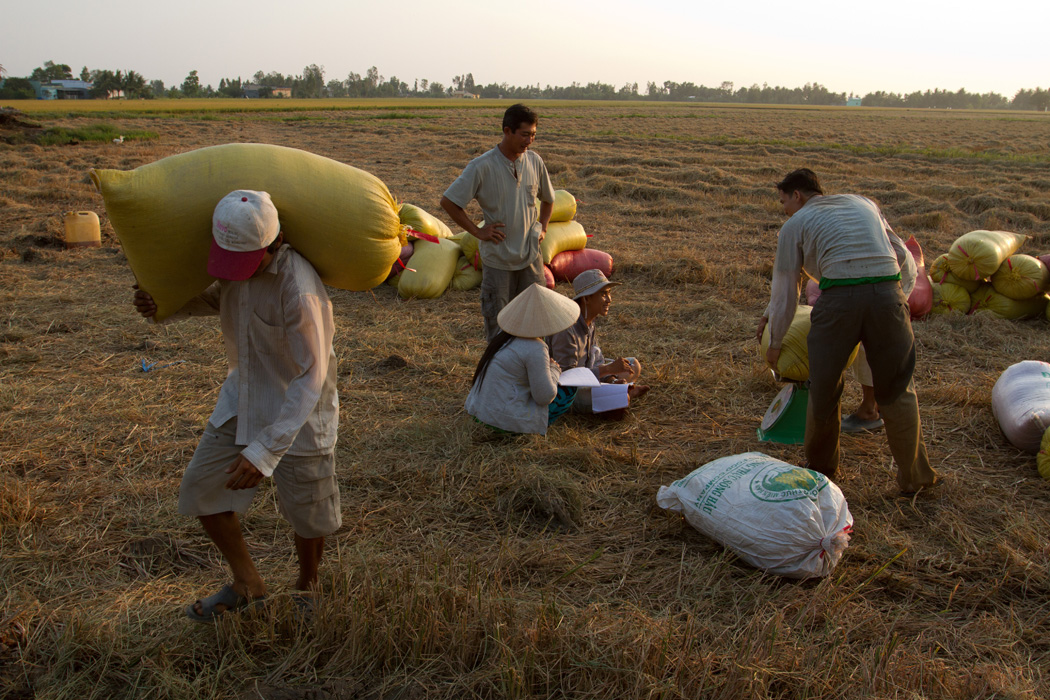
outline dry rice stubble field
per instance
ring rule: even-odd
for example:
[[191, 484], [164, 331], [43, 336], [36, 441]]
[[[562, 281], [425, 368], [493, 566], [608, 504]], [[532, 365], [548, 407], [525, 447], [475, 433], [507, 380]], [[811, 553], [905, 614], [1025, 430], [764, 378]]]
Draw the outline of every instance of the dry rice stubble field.
[[[601, 337], [607, 353], [638, 355], [654, 389], [623, 424], [571, 417], [543, 438], [495, 439], [471, 426], [460, 408], [483, 343], [476, 291], [405, 302], [386, 285], [366, 294], [334, 290], [342, 408], [338, 459], [344, 518], [323, 571], [325, 601], [312, 624], [296, 624], [286, 595], [295, 570], [290, 534], [265, 487], [244, 524], [274, 601], [262, 612], [199, 628], [180, 616], [183, 605], [223, 583], [225, 572], [197, 525], [175, 514], [176, 486], [226, 373], [217, 325], [203, 321], [154, 328], [134, 319], [129, 302], [133, 279], [86, 175], [88, 167], [131, 168], [177, 152], [232, 141], [258, 141], [303, 148], [373, 172], [400, 198], [440, 214], [436, 201], [468, 159], [495, 145], [502, 107], [422, 110], [410, 104], [392, 111], [109, 115], [120, 129], [155, 131], [155, 141], [66, 146], [0, 145], [0, 236], [3, 318], [0, 328], [0, 697], [363, 697], [1039, 698], [1050, 694], [1048, 499], [1050, 488], [1035, 472], [1034, 459], [1006, 444], [990, 412], [990, 390], [1002, 369], [1022, 359], [1045, 359], [1046, 321], [1011, 322], [987, 317], [937, 317], [914, 324], [919, 348], [918, 387], [931, 459], [950, 480], [935, 498], [892, 499], [893, 467], [882, 435], [843, 438], [843, 488], [856, 521], [854, 539], [834, 575], [821, 582], [792, 583], [757, 573], [653, 503], [656, 489], [713, 458], [756, 449], [797, 464], [801, 448], [758, 443], [756, 424], [778, 388], [759, 359], [751, 333], [765, 303], [780, 214], [772, 184], [794, 166], [814, 167], [829, 191], [862, 193], [877, 199], [900, 234], [915, 234], [931, 260], [968, 229], [1007, 228], [1032, 235], [1024, 253], [1050, 250], [1050, 119], [995, 113], [718, 108], [693, 105], [543, 103], [538, 142], [556, 184], [582, 199], [577, 218], [616, 262], [619, 287]], [[93, 208], [104, 222], [102, 250], [61, 250], [62, 213]], [[42, 124], [76, 126], [102, 118], [65, 115], [38, 118]], [[144, 374], [140, 361], [179, 363]], [[851, 381], [846, 406], [860, 395]]]

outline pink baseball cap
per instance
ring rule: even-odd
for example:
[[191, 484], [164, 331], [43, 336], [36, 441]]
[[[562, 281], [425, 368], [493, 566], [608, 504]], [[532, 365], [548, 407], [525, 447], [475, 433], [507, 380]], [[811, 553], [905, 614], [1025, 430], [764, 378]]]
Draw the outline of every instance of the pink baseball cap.
[[219, 279], [239, 281], [248, 279], [256, 272], [268, 246], [275, 240], [280, 232], [280, 225], [277, 211], [268, 193], [248, 190], [237, 190], [228, 194], [216, 205], [212, 220], [212, 231], [213, 239], [207, 267], [208, 274]]

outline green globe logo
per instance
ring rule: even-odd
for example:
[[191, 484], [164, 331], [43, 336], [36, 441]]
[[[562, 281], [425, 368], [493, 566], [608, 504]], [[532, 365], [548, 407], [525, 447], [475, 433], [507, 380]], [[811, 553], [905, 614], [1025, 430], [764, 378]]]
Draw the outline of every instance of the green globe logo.
[[751, 481], [750, 490], [755, 497], [764, 501], [779, 502], [805, 499], [816, 500], [820, 491], [827, 487], [828, 481], [822, 474], [783, 463], [769, 465], [755, 474]]

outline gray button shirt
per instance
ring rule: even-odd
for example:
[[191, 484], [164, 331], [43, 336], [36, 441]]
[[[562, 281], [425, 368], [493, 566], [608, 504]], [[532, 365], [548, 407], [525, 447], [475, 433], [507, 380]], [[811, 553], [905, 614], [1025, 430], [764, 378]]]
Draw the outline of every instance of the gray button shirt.
[[554, 190], [542, 158], [529, 149], [515, 161], [508, 159], [497, 147], [472, 160], [443, 195], [461, 208], [466, 208], [472, 200], [476, 200], [481, 208], [485, 221], [504, 224], [505, 239], [501, 242], [480, 241], [479, 251], [483, 267], [507, 270], [518, 270], [528, 266], [539, 254], [539, 237], [541, 230], [536, 200], [554, 203]]

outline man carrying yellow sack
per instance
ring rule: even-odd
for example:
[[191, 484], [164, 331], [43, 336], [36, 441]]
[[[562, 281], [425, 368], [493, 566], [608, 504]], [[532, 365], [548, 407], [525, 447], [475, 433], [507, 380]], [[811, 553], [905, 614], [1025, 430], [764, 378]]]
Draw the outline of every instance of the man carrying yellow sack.
[[939, 477], [930, 465], [924, 442], [912, 377], [915, 364], [915, 346], [907, 299], [902, 291], [901, 272], [910, 253], [889, 226], [875, 202], [857, 195], [824, 195], [816, 174], [806, 167], [789, 173], [777, 186], [785, 213], [790, 217], [779, 232], [769, 305], [758, 326], [759, 337], [767, 322], [770, 327], [770, 341], [765, 360], [775, 368], [782, 341], [797, 308], [801, 270], [820, 281], [822, 292], [813, 307], [808, 342], [810, 385], [804, 446], [809, 468], [834, 479], [839, 465], [840, 400], [843, 389], [843, 373], [858, 342], [864, 346], [870, 367], [875, 395], [884, 421], [888, 443], [898, 469], [897, 481], [903, 495], [936, 485]]
[[[248, 551], [241, 531], [238, 513], [245, 513], [263, 477], [273, 477], [281, 513], [293, 526], [300, 571], [294, 588], [310, 592], [316, 585], [325, 538], [341, 526], [339, 492], [334, 473], [334, 452], [338, 420], [332, 307], [321, 280], [309, 262], [283, 241], [277, 212], [267, 193], [238, 189], [221, 199], [213, 215], [213, 242], [207, 272], [219, 280], [169, 319], [218, 314], [220, 318], [229, 369], [205, 432], [182, 478], [178, 512], [197, 517], [232, 569], [233, 581], [215, 594], [186, 607], [187, 617], [206, 623], [225, 613], [262, 602], [268, 590]], [[157, 310], [150, 294], [138, 289], [133, 300], [137, 311], [149, 319]], [[310, 597], [300, 596], [299, 605], [310, 608]]]
[[[534, 284], [546, 285], [539, 243], [545, 235], [552, 212], [555, 193], [542, 158], [529, 148], [536, 136], [538, 115], [523, 104], [515, 104], [506, 110], [503, 120], [503, 138], [497, 146], [471, 161], [443, 195], [439, 204], [459, 226], [480, 240], [479, 250], [482, 266], [481, 305], [487, 339], [491, 342], [501, 330], [497, 322], [498, 312], [517, 295]], [[475, 199], [481, 207], [485, 226], [477, 227], [464, 210]], [[535, 203], [537, 196], [541, 202], [538, 211]]]

